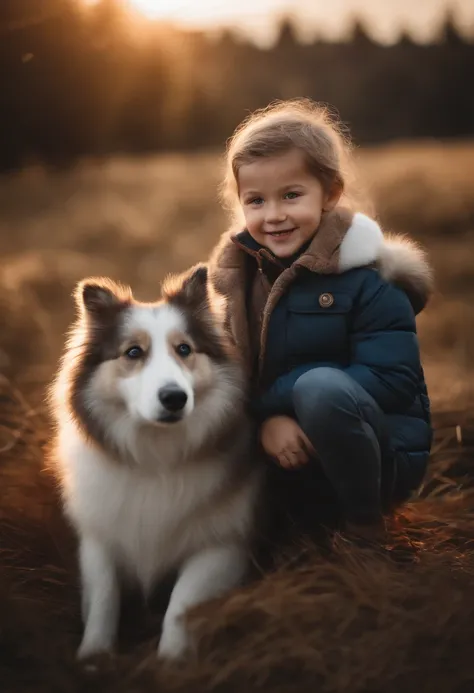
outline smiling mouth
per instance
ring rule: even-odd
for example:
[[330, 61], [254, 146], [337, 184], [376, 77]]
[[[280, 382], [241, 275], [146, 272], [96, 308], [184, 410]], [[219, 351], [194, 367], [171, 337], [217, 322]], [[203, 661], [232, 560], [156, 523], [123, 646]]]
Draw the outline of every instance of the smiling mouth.
[[293, 229], [289, 229], [281, 231], [271, 232], [267, 232], [267, 235], [269, 235], [273, 237], [278, 237], [287, 236], [294, 232], [297, 228], [291, 228]]

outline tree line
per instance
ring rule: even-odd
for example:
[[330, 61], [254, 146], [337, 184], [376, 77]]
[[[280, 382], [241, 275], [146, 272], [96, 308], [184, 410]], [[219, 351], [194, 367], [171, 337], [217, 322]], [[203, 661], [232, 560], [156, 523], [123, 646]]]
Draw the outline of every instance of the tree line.
[[355, 20], [349, 40], [335, 44], [319, 38], [308, 44], [301, 44], [290, 21], [282, 21], [276, 43], [266, 50], [227, 32], [212, 37], [201, 32], [180, 30], [160, 23], [132, 21], [116, 0], [102, 0], [91, 6], [75, 0], [1, 0], [0, 13], [0, 169], [8, 170], [36, 160], [52, 166], [68, 165], [85, 155], [103, 156], [115, 152], [142, 152], [222, 146], [238, 122], [250, 111], [274, 99], [306, 96], [329, 104], [349, 126], [357, 143], [374, 143], [396, 138], [465, 136], [474, 134], [474, 43], [462, 37], [449, 15], [438, 39], [427, 45], [418, 45], [405, 33], [395, 45], [385, 47], [374, 41], [361, 23]]

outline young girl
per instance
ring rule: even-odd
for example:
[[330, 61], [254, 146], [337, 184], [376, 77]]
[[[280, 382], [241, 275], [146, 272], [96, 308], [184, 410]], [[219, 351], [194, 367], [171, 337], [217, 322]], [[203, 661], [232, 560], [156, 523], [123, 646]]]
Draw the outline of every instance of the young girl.
[[319, 469], [332, 488], [348, 533], [371, 541], [384, 537], [383, 512], [404, 500], [421, 484], [426, 468], [432, 439], [429, 406], [416, 333], [415, 316], [425, 306], [431, 289], [431, 272], [420, 249], [404, 238], [386, 238], [375, 221], [351, 209], [343, 199], [345, 191], [344, 162], [348, 159], [349, 147], [336, 124], [329, 119], [324, 110], [308, 100], [280, 102], [250, 116], [235, 132], [228, 145], [224, 194], [237, 220], [237, 228], [223, 235], [209, 262], [209, 277], [214, 289], [227, 297], [227, 324], [246, 364], [253, 392], [251, 405], [260, 424], [259, 438], [265, 452], [283, 469], [290, 487], [302, 469]]

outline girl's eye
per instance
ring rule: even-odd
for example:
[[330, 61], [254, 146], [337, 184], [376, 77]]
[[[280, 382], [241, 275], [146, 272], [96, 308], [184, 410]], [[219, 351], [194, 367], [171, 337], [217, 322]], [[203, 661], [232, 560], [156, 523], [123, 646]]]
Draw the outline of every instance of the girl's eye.
[[176, 347], [176, 351], [178, 355], [184, 358], [188, 357], [191, 353], [191, 347], [186, 343], [181, 343]]
[[286, 197], [289, 199], [295, 199], [300, 196], [299, 193], [295, 192], [288, 192], [285, 197]]
[[135, 360], [141, 358], [144, 354], [144, 352], [142, 348], [138, 346], [134, 345], [125, 351], [125, 356], [131, 360]]
[[258, 197], [251, 199], [249, 202], [249, 204], [255, 205], [259, 205], [263, 203], [263, 198], [259, 197]]

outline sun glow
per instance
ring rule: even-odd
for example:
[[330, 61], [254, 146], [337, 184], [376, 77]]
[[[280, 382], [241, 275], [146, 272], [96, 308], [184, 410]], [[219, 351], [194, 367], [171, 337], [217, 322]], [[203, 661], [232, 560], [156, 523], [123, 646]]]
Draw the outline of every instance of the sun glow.
[[150, 19], [165, 19], [180, 20], [192, 18], [203, 14], [209, 13], [205, 2], [188, 2], [177, 0], [125, 0], [125, 4], [143, 16]]
[[264, 0], [256, 3], [255, 0], [240, 0], [235, 4], [226, 0], [122, 0], [125, 6], [149, 19], [156, 20], [168, 20], [187, 23], [206, 24], [217, 23], [234, 20], [243, 14], [255, 14], [256, 10], [260, 15], [273, 9], [275, 5], [282, 4], [280, 0]]
[[[285, 13], [293, 8], [295, 3], [303, 0], [238, 0], [234, 3], [229, 0], [116, 0], [123, 8], [129, 10], [131, 15], [150, 21], [160, 21], [181, 26], [187, 26], [193, 29], [215, 29], [227, 26], [231, 26], [249, 36], [262, 45], [270, 44], [277, 34], [277, 26], [274, 20], [279, 13]], [[88, 5], [94, 5], [101, 0], [81, 0]]]

